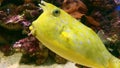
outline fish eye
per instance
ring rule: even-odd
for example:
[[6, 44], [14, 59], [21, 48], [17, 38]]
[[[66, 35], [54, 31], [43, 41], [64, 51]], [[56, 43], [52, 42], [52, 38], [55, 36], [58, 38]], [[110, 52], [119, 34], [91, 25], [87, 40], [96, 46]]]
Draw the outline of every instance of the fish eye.
[[57, 9], [53, 11], [53, 15], [57, 17], [58, 16], [60, 15], [60, 11], [61, 10]]

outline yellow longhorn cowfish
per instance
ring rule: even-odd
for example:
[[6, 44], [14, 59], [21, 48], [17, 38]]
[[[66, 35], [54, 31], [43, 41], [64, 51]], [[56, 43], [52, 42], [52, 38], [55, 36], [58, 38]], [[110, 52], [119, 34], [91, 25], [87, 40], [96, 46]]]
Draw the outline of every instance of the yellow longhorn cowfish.
[[76, 63], [79, 64], [93, 68], [120, 68], [120, 60], [112, 55], [106, 48], [102, 41], [101, 40], [94, 31], [90, 28], [86, 26], [77, 20], [61, 9], [49, 3], [42, 1], [42, 5], [41, 3], [40, 6], [43, 10], [44, 11], [36, 20], [32, 22], [32, 25], [28, 28], [31, 30], [31, 34], [34, 36], [46, 46], [46, 47], [62, 57], [68, 60]]

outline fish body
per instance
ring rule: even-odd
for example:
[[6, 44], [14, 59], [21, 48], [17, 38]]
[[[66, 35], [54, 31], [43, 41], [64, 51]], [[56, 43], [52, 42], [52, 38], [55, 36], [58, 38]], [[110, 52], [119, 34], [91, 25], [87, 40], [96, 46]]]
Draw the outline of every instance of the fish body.
[[30, 27], [31, 33], [40, 41], [49, 49], [51, 50], [62, 57], [70, 61], [83, 65], [94, 68], [120, 68], [120, 60], [116, 58], [108, 52], [106, 48], [101, 40], [94, 31], [90, 28], [86, 26], [77, 20], [61, 9], [49, 3], [43, 2], [42, 1], [42, 5], [40, 5], [44, 12], [39, 16], [37, 20], [34, 21]]

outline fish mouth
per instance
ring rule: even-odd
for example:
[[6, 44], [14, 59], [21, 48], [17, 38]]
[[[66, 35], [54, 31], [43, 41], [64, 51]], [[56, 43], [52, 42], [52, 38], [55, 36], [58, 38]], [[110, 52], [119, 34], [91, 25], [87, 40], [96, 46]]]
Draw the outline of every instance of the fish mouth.
[[[30, 25], [29, 29], [31, 32], [27, 35], [34, 35], [35, 37], [36, 33], [36, 28], [34, 24], [36, 22], [32, 22], [31, 27]], [[42, 0], [40, 4], [38, 4], [41, 8], [43, 11], [47, 10], [49, 5], [48, 4], [48, 3]]]
[[33, 30], [33, 26], [32, 25], [28, 28], [32, 31]]
[[29, 36], [34, 35], [35, 37], [36, 33], [34, 27], [32, 25], [29, 27], [30, 33], [28, 34]]
[[[32, 23], [29, 27], [30, 33], [27, 35], [34, 35], [35, 37], [36, 33], [36, 28], [35, 30], [36, 26], [35, 28], [34, 23], [33, 21]], [[41, 8], [43, 11], [47, 9], [46, 7], [47, 3], [46, 2], [42, 0], [40, 4], [38, 4]]]

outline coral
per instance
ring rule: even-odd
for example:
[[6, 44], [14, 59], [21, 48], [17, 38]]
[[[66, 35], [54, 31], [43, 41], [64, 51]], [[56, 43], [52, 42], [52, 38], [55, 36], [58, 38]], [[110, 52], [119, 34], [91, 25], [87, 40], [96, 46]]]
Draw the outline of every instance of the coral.
[[49, 57], [51, 57], [56, 63], [60, 64], [64, 64], [68, 61], [67, 60], [58, 55], [51, 51], [49, 51]]
[[67, 60], [58, 55], [55, 55], [55, 59], [56, 63], [63, 64], [64, 64], [68, 61]]
[[82, 1], [78, 0], [64, 0], [62, 4], [62, 9], [64, 10], [75, 18], [81, 18], [87, 11], [87, 7], [86, 6]]
[[31, 54], [40, 50], [39, 45], [39, 41], [33, 37], [31, 36], [20, 40], [16, 42], [15, 43], [13, 46], [14, 48], [18, 50], [19, 48], [19, 51], [23, 51], [21, 52]]
[[[72, 16], [77, 19], [81, 19], [82, 23], [86, 24], [85, 25], [89, 26], [94, 29], [96, 29], [97, 27], [97, 30], [100, 25], [100, 23], [90, 16], [88, 16], [86, 15], [88, 11], [88, 9], [86, 5], [80, 0], [64, 0], [62, 4], [62, 7], [60, 7]], [[82, 21], [85, 19], [87, 21]]]
[[[28, 37], [23, 39], [22, 39], [16, 42], [13, 46], [13, 47], [15, 50], [15, 52], [19, 52], [23, 53], [23, 58], [21, 59], [21, 63], [26, 63], [35, 62], [36, 64], [40, 64], [44, 63], [48, 56], [48, 49], [43, 46], [35, 37], [31, 36]], [[35, 60], [32, 59], [33, 57], [34, 59]]]
[[12, 47], [8, 44], [7, 44], [3, 46], [0, 45], [0, 51], [4, 53], [4, 56], [7, 56], [15, 54], [14, 53], [14, 51]]
[[[28, 63], [32, 62], [37, 64], [41, 64], [46, 62], [44, 61], [48, 59], [47, 58], [51, 56], [56, 62], [57, 63], [66, 63], [67, 61], [67, 60], [61, 57], [50, 51], [41, 44], [37, 39], [32, 36], [28, 36], [29, 32], [29, 30], [28, 28], [31, 23], [32, 22], [43, 12], [38, 5], [38, 2], [39, 4], [41, 0], [0, 0], [0, 41], [0, 51], [4, 53], [4, 55], [8, 56], [14, 54], [14, 53], [19, 52], [23, 53], [22, 60], [21, 58], [21, 63]], [[94, 29], [99, 35], [104, 42], [105, 40], [105, 45], [110, 52], [117, 57], [120, 57], [120, 29], [120, 15], [119, 13], [120, 11], [118, 7], [120, 5], [120, 1], [118, 0], [46, 0], [44, 1], [49, 2], [61, 8], [75, 18], [79, 20], [84, 24]]]

